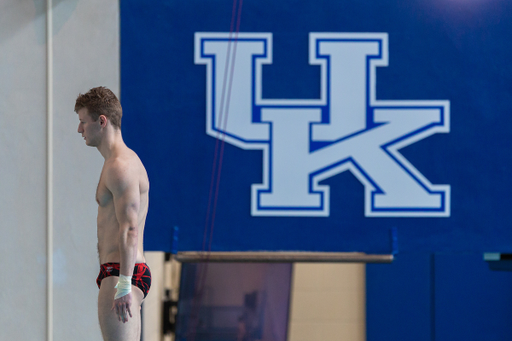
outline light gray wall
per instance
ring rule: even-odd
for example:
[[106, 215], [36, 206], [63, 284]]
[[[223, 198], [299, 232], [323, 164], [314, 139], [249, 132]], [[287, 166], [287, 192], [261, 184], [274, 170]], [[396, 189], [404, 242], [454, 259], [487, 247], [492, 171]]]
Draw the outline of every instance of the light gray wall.
[[45, 223], [46, 219], [45, 186], [46, 123], [45, 78], [45, 45], [38, 40], [38, 32], [45, 30], [44, 21], [38, 18], [38, 13], [33, 3], [27, 1], [5, 0], [0, 9], [0, 212], [2, 235], [0, 239], [0, 258], [2, 262], [2, 274], [0, 278], [0, 299], [1, 305], [0, 330], [7, 332], [5, 336], [13, 336], [21, 332], [26, 340], [41, 340], [45, 332], [45, 265]]
[[[97, 317], [97, 289], [95, 281], [99, 269], [96, 248], [96, 218], [97, 208], [94, 197], [103, 159], [96, 149], [87, 147], [77, 132], [78, 119], [73, 109], [76, 96], [94, 86], [105, 85], [119, 95], [119, 0], [53, 0], [53, 130], [53, 219], [54, 223], [53, 254], [53, 340], [101, 340]], [[2, 264], [0, 279], [0, 328], [3, 340], [46, 340], [47, 316], [46, 256], [47, 248], [47, 133], [46, 4], [46, 0], [1, 0], [0, 5], [0, 211], [2, 235], [0, 239], [0, 257]]]

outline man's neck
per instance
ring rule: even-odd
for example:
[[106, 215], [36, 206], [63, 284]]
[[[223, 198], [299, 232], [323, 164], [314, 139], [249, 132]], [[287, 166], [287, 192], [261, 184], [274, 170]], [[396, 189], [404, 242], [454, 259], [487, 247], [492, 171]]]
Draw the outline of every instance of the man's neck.
[[97, 148], [106, 161], [108, 159], [113, 156], [112, 155], [116, 154], [121, 148], [126, 147], [122, 137], [120, 129], [112, 129], [109, 133], [104, 136], [101, 144], [97, 146]]

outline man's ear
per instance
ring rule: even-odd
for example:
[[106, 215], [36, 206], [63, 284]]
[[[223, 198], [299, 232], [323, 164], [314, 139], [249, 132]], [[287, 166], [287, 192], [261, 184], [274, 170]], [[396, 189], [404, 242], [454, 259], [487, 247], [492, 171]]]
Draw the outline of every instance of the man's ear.
[[106, 127], [108, 120], [108, 118], [104, 115], [100, 115], [99, 118], [100, 124], [102, 127]]

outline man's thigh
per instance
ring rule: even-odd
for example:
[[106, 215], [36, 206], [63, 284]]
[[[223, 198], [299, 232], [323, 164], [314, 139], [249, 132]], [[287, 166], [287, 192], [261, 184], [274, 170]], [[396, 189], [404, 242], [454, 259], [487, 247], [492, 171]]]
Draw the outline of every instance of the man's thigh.
[[140, 335], [141, 324], [140, 313], [140, 308], [143, 297], [142, 291], [132, 285], [132, 302], [131, 309], [132, 317], [128, 319], [128, 322], [124, 323], [119, 320], [115, 310], [112, 310], [114, 297], [116, 292], [115, 286], [119, 280], [117, 276], [103, 278], [101, 285], [98, 298], [98, 316], [103, 337], [105, 341], [115, 341], [120, 340], [125, 341], [140, 341]]

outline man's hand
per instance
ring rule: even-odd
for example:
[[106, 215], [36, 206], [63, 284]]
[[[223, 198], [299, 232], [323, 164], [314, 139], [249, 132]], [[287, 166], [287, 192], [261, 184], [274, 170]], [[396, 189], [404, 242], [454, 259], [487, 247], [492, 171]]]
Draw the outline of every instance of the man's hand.
[[128, 315], [132, 317], [131, 309], [130, 309], [132, 302], [132, 295], [133, 294], [129, 293], [126, 295], [114, 300], [112, 310], [116, 309], [115, 310], [119, 320], [125, 323], [128, 321]]

